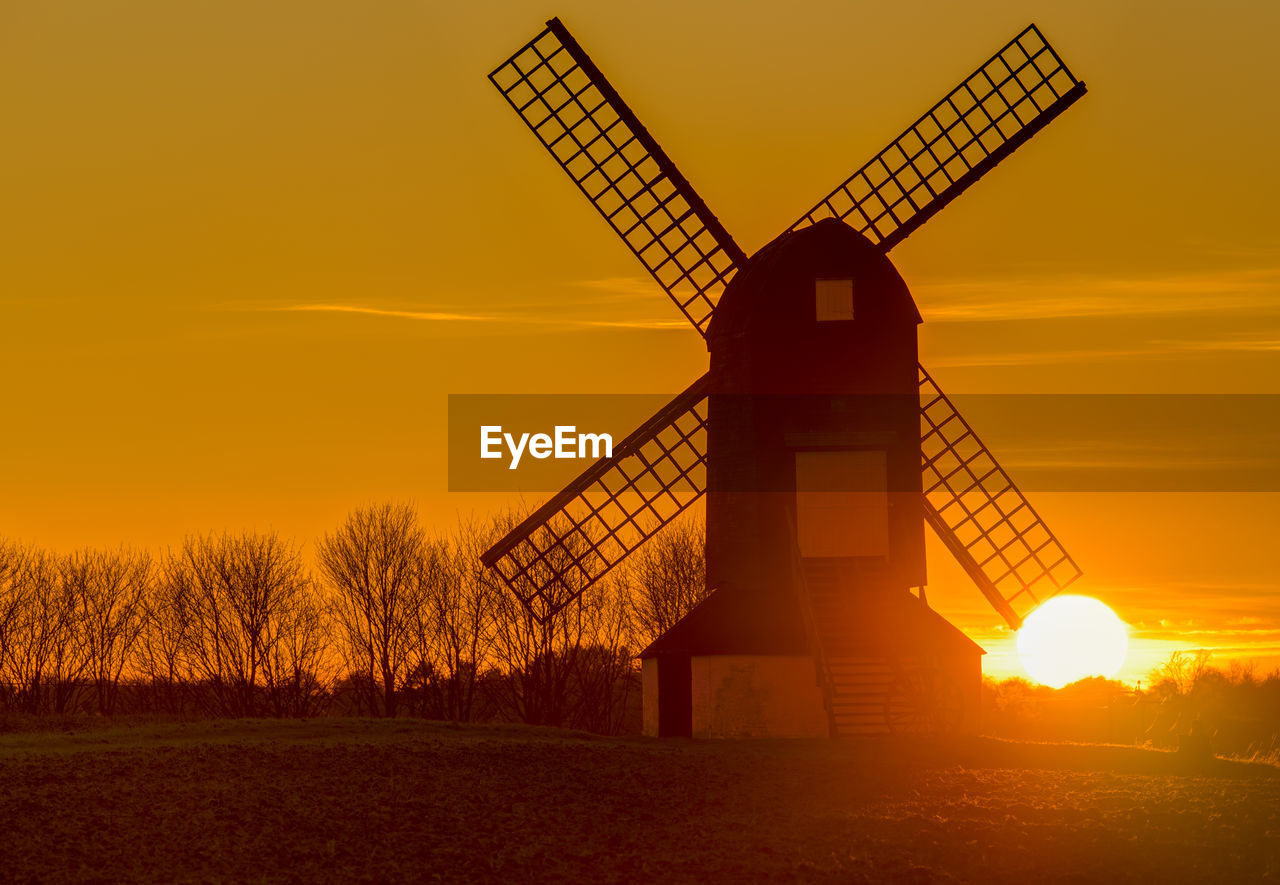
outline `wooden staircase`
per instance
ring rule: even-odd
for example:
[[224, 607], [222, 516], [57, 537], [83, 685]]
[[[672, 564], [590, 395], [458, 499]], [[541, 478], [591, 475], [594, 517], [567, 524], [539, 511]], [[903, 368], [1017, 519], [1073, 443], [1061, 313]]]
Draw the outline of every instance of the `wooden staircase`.
[[[834, 560], [801, 559], [798, 546], [793, 545], [792, 584], [813, 652], [817, 682], [822, 692], [831, 737], [880, 734], [950, 734], [960, 728], [965, 710], [963, 694], [936, 646], [938, 634], [910, 635], [934, 617], [923, 600], [906, 593], [857, 593], [858, 577]], [[943, 621], [946, 630], [955, 630]]]
[[852, 635], [856, 616], [838, 570], [823, 561], [806, 560], [797, 567], [801, 595], [807, 597], [807, 602], [802, 602], [814, 647], [817, 673], [827, 708], [831, 736], [887, 733], [890, 729], [887, 711], [893, 702], [892, 694], [896, 673], [894, 662], [888, 657], [869, 654], [865, 642], [855, 642]]

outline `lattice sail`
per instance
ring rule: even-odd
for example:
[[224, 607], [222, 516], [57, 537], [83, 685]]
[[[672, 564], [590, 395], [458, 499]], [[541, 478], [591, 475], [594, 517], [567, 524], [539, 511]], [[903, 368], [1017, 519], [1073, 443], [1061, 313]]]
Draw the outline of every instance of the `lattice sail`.
[[926, 519], [996, 609], [1016, 630], [1031, 610], [1079, 578], [1081, 570], [962, 416], [924, 368], [920, 367], [921, 425]]
[[831, 215], [845, 221], [887, 251], [910, 234], [1086, 93], [1085, 83], [1076, 79], [1034, 24], [1029, 26], [792, 226], [792, 231]]
[[566, 606], [702, 495], [706, 488], [706, 433], [708, 378], [706, 374], [613, 448], [613, 457], [599, 461], [521, 523], [481, 557], [484, 564], [494, 570], [538, 619], [544, 621]]
[[737, 267], [745, 262], [745, 255], [687, 181], [559, 20], [551, 19], [546, 29], [489, 75], [491, 80], [537, 137], [695, 327], [704, 335], [714, 306]]

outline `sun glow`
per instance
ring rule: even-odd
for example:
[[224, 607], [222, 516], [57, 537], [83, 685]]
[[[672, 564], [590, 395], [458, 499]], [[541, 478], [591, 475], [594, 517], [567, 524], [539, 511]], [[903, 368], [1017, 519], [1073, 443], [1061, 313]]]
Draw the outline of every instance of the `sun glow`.
[[1107, 605], [1092, 597], [1068, 595], [1052, 598], [1030, 614], [1017, 634], [1017, 649], [1023, 668], [1037, 682], [1057, 688], [1083, 678], [1094, 676], [1114, 677], [1124, 663], [1128, 649], [1128, 627]]

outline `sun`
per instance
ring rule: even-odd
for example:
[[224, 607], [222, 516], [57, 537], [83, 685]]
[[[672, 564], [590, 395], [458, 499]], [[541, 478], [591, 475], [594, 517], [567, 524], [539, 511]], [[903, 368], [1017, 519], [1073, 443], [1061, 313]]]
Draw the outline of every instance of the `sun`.
[[1017, 651], [1024, 669], [1036, 682], [1057, 688], [1083, 678], [1094, 676], [1113, 677], [1123, 665], [1128, 649], [1128, 627], [1107, 605], [1092, 597], [1073, 595], [1053, 597], [1031, 613], [1017, 634]]

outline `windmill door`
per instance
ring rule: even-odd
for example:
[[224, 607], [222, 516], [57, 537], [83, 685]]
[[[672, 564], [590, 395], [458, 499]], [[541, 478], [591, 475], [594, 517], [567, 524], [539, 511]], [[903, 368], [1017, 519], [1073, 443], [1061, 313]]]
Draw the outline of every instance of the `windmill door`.
[[803, 559], [853, 558], [883, 558], [889, 555], [889, 530], [886, 453], [882, 450], [837, 450], [833, 451], [800, 451], [796, 453], [796, 490], [797, 542]]
[[689, 654], [669, 653], [659, 655], [657, 660], [658, 676], [658, 731], [660, 737], [692, 737], [692, 675], [691, 658]]

